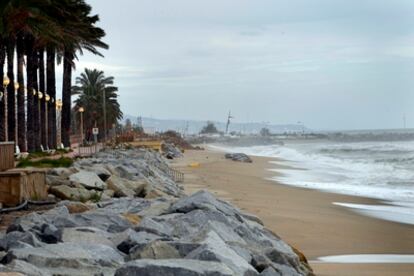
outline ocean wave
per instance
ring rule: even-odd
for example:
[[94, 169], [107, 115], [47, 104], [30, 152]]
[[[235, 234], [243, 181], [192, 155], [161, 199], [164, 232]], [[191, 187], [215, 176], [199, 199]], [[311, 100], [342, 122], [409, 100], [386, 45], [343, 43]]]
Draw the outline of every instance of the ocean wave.
[[340, 143], [294, 143], [283, 146], [278, 145], [249, 147], [227, 148], [227, 150], [241, 152], [251, 155], [281, 158], [290, 166], [306, 169], [304, 170], [277, 169], [283, 173], [276, 180], [286, 184], [341, 193], [379, 198], [387, 200], [403, 200], [414, 201], [414, 142], [396, 142], [344, 143]]

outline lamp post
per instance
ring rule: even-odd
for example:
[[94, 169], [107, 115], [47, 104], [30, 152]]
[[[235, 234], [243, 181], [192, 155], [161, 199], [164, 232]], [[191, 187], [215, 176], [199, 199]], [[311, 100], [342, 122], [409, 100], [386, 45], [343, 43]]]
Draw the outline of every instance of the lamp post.
[[61, 99], [59, 99], [56, 101], [57, 119], [56, 125], [57, 131], [57, 137], [56, 137], [58, 149], [59, 148], [61, 147], [61, 114], [63, 103]]
[[16, 82], [14, 83], [15, 95], [15, 131], [14, 135], [15, 145], [15, 149], [16, 153], [19, 153], [20, 151], [18, 144], [18, 113], [17, 100], [17, 96], [18, 90], [20, 86], [18, 82]]
[[49, 149], [48, 144], [49, 146], [48, 135], [48, 103], [50, 100], [51, 99], [49, 95], [47, 94], [45, 94], [45, 145], [46, 143], [45, 147], [48, 149]]
[[3, 78], [3, 82], [4, 92], [3, 96], [4, 106], [4, 135], [6, 143], [9, 139], [8, 138], [8, 121], [7, 96], [7, 87], [10, 83], [10, 79], [5, 75]]
[[[42, 126], [41, 117], [41, 100], [43, 97], [43, 93], [40, 91], [39, 90], [37, 94], [38, 96], [38, 113], [39, 111], [38, 115], [39, 127], [40, 129], [37, 131], [39, 131], [39, 135], [41, 135], [42, 130], [41, 129], [41, 124]], [[39, 137], [39, 139], [41, 145], [41, 140]]]
[[80, 107], [78, 111], [79, 111], [80, 115], [80, 126], [81, 140], [81, 144], [83, 144], [84, 139], [83, 124], [83, 112], [85, 111], [83, 107]]
[[107, 137], [107, 124], [106, 107], [106, 91], [104, 87], [103, 92], [103, 113], [104, 119], [103, 117], [104, 121], [104, 145], [106, 145]]

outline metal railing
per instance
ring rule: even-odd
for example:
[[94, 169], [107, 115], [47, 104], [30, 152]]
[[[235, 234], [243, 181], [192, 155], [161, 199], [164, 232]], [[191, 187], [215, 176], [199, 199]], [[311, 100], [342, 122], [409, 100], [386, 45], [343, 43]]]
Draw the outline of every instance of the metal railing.
[[148, 156], [148, 154], [147, 153], [144, 157], [149, 164], [157, 168], [162, 171], [165, 171], [170, 178], [174, 181], [178, 183], [180, 183], [184, 182], [184, 173], [181, 172], [177, 170], [170, 168], [168, 165], [162, 166], [157, 162], [152, 161]]
[[89, 146], [79, 146], [78, 151], [79, 156], [84, 157], [89, 157], [101, 151], [104, 147], [105, 146], [101, 143], [99, 143]]
[[184, 173], [181, 172], [171, 168], [168, 168], [167, 171], [167, 173], [175, 182], [180, 183], [184, 182]]

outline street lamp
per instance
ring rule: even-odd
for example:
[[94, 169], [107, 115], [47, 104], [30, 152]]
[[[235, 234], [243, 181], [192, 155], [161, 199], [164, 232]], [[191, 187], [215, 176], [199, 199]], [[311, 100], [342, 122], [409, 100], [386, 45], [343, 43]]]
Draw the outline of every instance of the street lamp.
[[57, 119], [56, 125], [57, 131], [57, 138], [56, 136], [57, 144], [58, 148], [61, 148], [61, 114], [63, 103], [61, 99], [57, 99], [59, 100], [56, 100]]
[[4, 94], [3, 93], [4, 99], [4, 134], [5, 140], [7, 143], [8, 139], [8, 121], [7, 96], [7, 87], [10, 83], [10, 79], [9, 79], [6, 74], [3, 78], [3, 82]]
[[48, 142], [49, 144], [48, 137], [48, 103], [50, 100], [51, 99], [49, 95], [47, 94], [45, 94], [45, 145], [47, 149], [48, 147]]
[[20, 86], [18, 82], [16, 82], [14, 83], [15, 95], [15, 138], [14, 136], [15, 144], [15, 149], [16, 153], [19, 153], [20, 151], [18, 144], [18, 111], [17, 98], [17, 94]]
[[80, 124], [81, 140], [81, 144], [83, 144], [84, 139], [83, 124], [83, 112], [85, 111], [83, 107], [80, 107], [78, 110], [80, 114]]
[[[41, 100], [43, 97], [43, 93], [40, 91], [37, 92], [38, 100], [38, 117], [39, 129], [40, 127], [39, 131], [39, 135], [41, 135], [42, 130], [41, 129], [42, 122], [41, 117]], [[39, 137], [40, 142], [41, 144], [41, 140]]]

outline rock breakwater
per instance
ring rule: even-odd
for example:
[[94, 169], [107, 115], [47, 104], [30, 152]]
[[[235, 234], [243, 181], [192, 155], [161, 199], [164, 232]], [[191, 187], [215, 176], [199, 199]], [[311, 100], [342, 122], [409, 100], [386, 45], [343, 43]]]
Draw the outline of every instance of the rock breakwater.
[[101, 152], [93, 158], [78, 160], [72, 168], [51, 170], [48, 175], [50, 190], [58, 197], [64, 199], [54, 208], [43, 213], [32, 213], [16, 220], [0, 238], [1, 272], [18, 272], [24, 275], [164, 275], [235, 275], [314, 275], [303, 256], [299, 257], [295, 250], [264, 226], [259, 218], [243, 212], [234, 206], [217, 198], [207, 191], [202, 190], [190, 196], [185, 196], [181, 187], [170, 178], [166, 161], [156, 153], [143, 150]]

